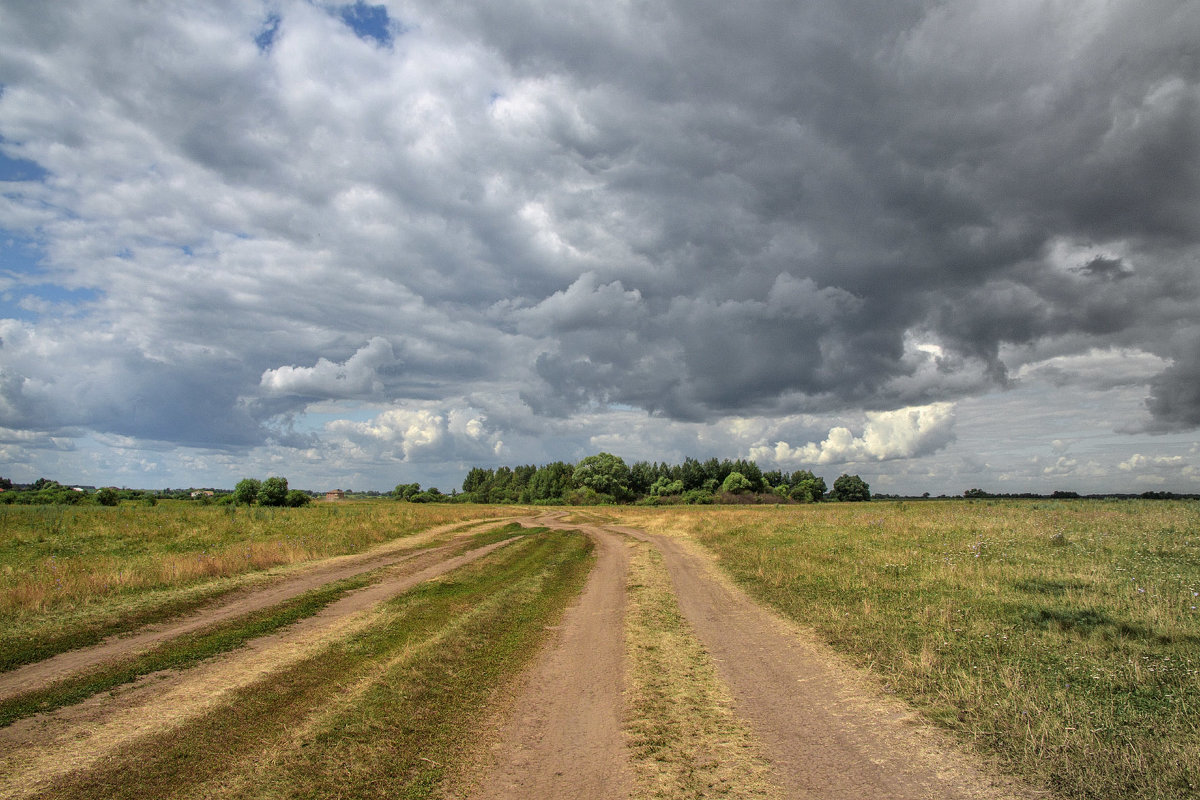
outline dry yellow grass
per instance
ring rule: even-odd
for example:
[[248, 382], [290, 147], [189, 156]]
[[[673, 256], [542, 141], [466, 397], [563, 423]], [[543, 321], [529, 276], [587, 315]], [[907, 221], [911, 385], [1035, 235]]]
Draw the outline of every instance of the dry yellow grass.
[[679, 610], [661, 555], [650, 544], [635, 543], [630, 565], [626, 614], [627, 692], [627, 736], [635, 770], [636, 798], [780, 798], [778, 791], [769, 780], [770, 767], [756, 751], [751, 734], [732, 712], [732, 698], [700, 643], [695, 639]]

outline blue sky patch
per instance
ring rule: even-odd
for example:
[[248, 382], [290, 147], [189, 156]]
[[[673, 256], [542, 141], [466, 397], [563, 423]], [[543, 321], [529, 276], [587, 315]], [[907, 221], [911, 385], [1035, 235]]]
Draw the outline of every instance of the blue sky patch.
[[0, 229], [0, 275], [31, 275], [41, 270], [40, 263], [44, 254], [37, 242], [31, 239]]
[[362, 0], [358, 0], [353, 5], [344, 5], [339, 8], [339, 16], [347, 26], [351, 28], [360, 39], [372, 39], [381, 46], [391, 46], [393, 38], [388, 11], [384, 5], [368, 5]]
[[[42, 166], [31, 160], [11, 158], [3, 152], [2, 146], [0, 149], [0, 181], [43, 181], [49, 173]], [[0, 138], [0, 146], [4, 140]]]
[[274, 13], [267, 16], [260, 31], [255, 37], [255, 42], [261, 52], [269, 52], [277, 35], [281, 21], [281, 15]]

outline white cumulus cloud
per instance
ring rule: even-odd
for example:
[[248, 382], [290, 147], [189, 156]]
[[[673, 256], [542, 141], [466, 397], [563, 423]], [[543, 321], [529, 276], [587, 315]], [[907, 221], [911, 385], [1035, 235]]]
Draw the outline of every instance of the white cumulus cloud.
[[867, 421], [861, 436], [855, 436], [850, 429], [840, 426], [832, 428], [825, 440], [794, 447], [785, 441], [777, 441], [774, 446], [761, 445], [751, 448], [750, 457], [782, 464], [831, 464], [851, 462], [878, 461], [916, 457], [934, 452], [944, 447], [954, 439], [954, 404], [943, 402], [883, 412], [866, 412]]
[[266, 393], [274, 395], [297, 395], [319, 398], [349, 398], [370, 396], [379, 392], [383, 385], [377, 373], [378, 368], [397, 362], [392, 345], [383, 337], [375, 337], [343, 363], [335, 363], [322, 356], [313, 367], [285, 366], [264, 371], [260, 385]]

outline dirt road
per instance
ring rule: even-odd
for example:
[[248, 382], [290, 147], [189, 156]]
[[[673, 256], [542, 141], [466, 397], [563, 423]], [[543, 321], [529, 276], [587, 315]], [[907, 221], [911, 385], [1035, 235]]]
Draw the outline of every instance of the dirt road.
[[[630, 777], [622, 736], [622, 633], [627, 556], [621, 536], [601, 528], [571, 525], [593, 537], [598, 547], [598, 560], [578, 601], [568, 611], [559, 627], [555, 645], [547, 649], [526, 675], [510, 719], [497, 736], [498, 742], [474, 796], [480, 800], [524, 800], [528, 798], [617, 798], [630, 796]], [[559, 518], [538, 518], [538, 525], [561, 526]]]
[[[45, 673], [23, 669], [26, 685], [42, 685], [64, 674], [63, 663], [72, 663], [78, 670], [146, 648], [148, 642], [158, 642], [233, 615], [263, 608], [314, 587], [388, 563], [393, 570], [379, 581], [343, 597], [316, 614], [278, 632], [251, 641], [246, 647], [213, 659], [196, 669], [151, 675], [115, 693], [97, 696], [81, 704], [16, 722], [0, 732], [0, 799], [30, 796], [63, 775], [86, 768], [144, 736], [158, 735], [218, 706], [232, 692], [303, 659], [333, 639], [347, 636], [371, 623], [371, 610], [384, 600], [476, 560], [509, 543], [509, 539], [451, 555], [451, 545], [396, 555], [394, 544], [360, 557], [332, 559], [282, 584], [246, 594], [235, 601], [147, 632], [69, 654], [73, 659], [55, 658], [30, 667], [46, 666]], [[414, 545], [447, 530], [428, 531]]]
[[[501, 688], [489, 730], [464, 731], [463, 747], [474, 752], [475, 772], [459, 781], [465, 795], [482, 800], [517, 798], [615, 798], [671, 795], [639, 783], [628, 741], [629, 713], [625, 697], [630, 673], [623, 629], [631, 547], [659, 550], [688, 630], [711, 660], [737, 717], [751, 733], [753, 748], [769, 766], [770, 789], [732, 786], [733, 797], [842, 798], [1002, 798], [1035, 796], [1034, 792], [986, 773], [901, 703], [883, 693], [871, 677], [851, 667], [801, 629], [753, 602], [719, 573], [707, 553], [689, 541], [613, 526], [581, 524], [560, 513], [519, 520], [523, 525], [582, 530], [597, 543], [597, 561], [586, 586], [517, 685]], [[122, 747], [207, 712], [232, 691], [313, 653], [315, 649], [368, 623], [375, 605], [420, 583], [485, 555], [503, 542], [456, 555], [446, 548], [412, 549], [448, 531], [450, 526], [368, 554], [326, 562], [284, 582], [237, 597], [200, 615], [1, 675], [0, 694], [36, 685], [245, 611], [270, 605], [324, 583], [384, 565], [388, 571], [380, 581], [341, 599], [315, 616], [185, 672], [160, 675], [132, 687], [0, 729], [0, 797], [32, 797], [56, 779], [119, 753]]]

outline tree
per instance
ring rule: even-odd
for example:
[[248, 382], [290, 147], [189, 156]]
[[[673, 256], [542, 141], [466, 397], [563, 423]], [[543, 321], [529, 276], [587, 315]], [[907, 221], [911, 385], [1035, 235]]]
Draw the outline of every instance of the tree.
[[312, 499], [310, 495], [303, 491], [299, 490], [291, 490], [287, 492], [285, 503], [288, 507], [302, 507], [308, 505]]
[[538, 469], [531, 478], [528, 487], [529, 496], [532, 502], [559, 500], [565, 496], [571, 487], [571, 482], [574, 471], [574, 466], [562, 462], [554, 462]]
[[632, 493], [639, 496], [651, 493], [651, 488], [656, 482], [658, 478], [654, 466], [644, 461], [639, 461], [630, 466], [630, 482], [629, 487]]
[[607, 495], [619, 500], [628, 499], [629, 493], [630, 471], [624, 460], [617, 456], [604, 452], [582, 459], [576, 466], [573, 476], [573, 481], [577, 486], [589, 488], [598, 494]]
[[794, 472], [791, 477], [791, 486], [790, 497], [796, 501], [804, 503], [821, 501], [824, 497], [827, 489], [824, 479], [817, 476], [808, 470]]
[[273, 476], [262, 482], [258, 494], [258, 502], [260, 506], [281, 507], [286, 504], [288, 492], [288, 483], [286, 478]]
[[252, 478], [245, 478], [236, 484], [233, 494], [233, 500], [235, 504], [241, 504], [250, 505], [257, 499], [262, 485], [260, 481]]
[[98, 490], [95, 495], [95, 499], [97, 503], [103, 506], [114, 506], [118, 505], [120, 499], [117, 490], [111, 487], [105, 487]]
[[868, 484], [857, 475], [842, 474], [835, 480], [832, 492], [830, 494], [830, 499], [843, 502], [870, 501], [870, 493]]
[[732, 471], [725, 479], [721, 487], [723, 492], [734, 494], [739, 494], [749, 491], [753, 488], [749, 479], [740, 472]]
[[684, 492], [684, 484], [682, 480], [669, 481], [666, 477], [657, 479], [650, 488], [649, 494], [652, 496], [666, 496], [679, 495]]
[[421, 492], [421, 488], [419, 483], [414, 482], [407, 484], [398, 484], [394, 489], [392, 493], [395, 498], [401, 500], [411, 500], [411, 498]]

